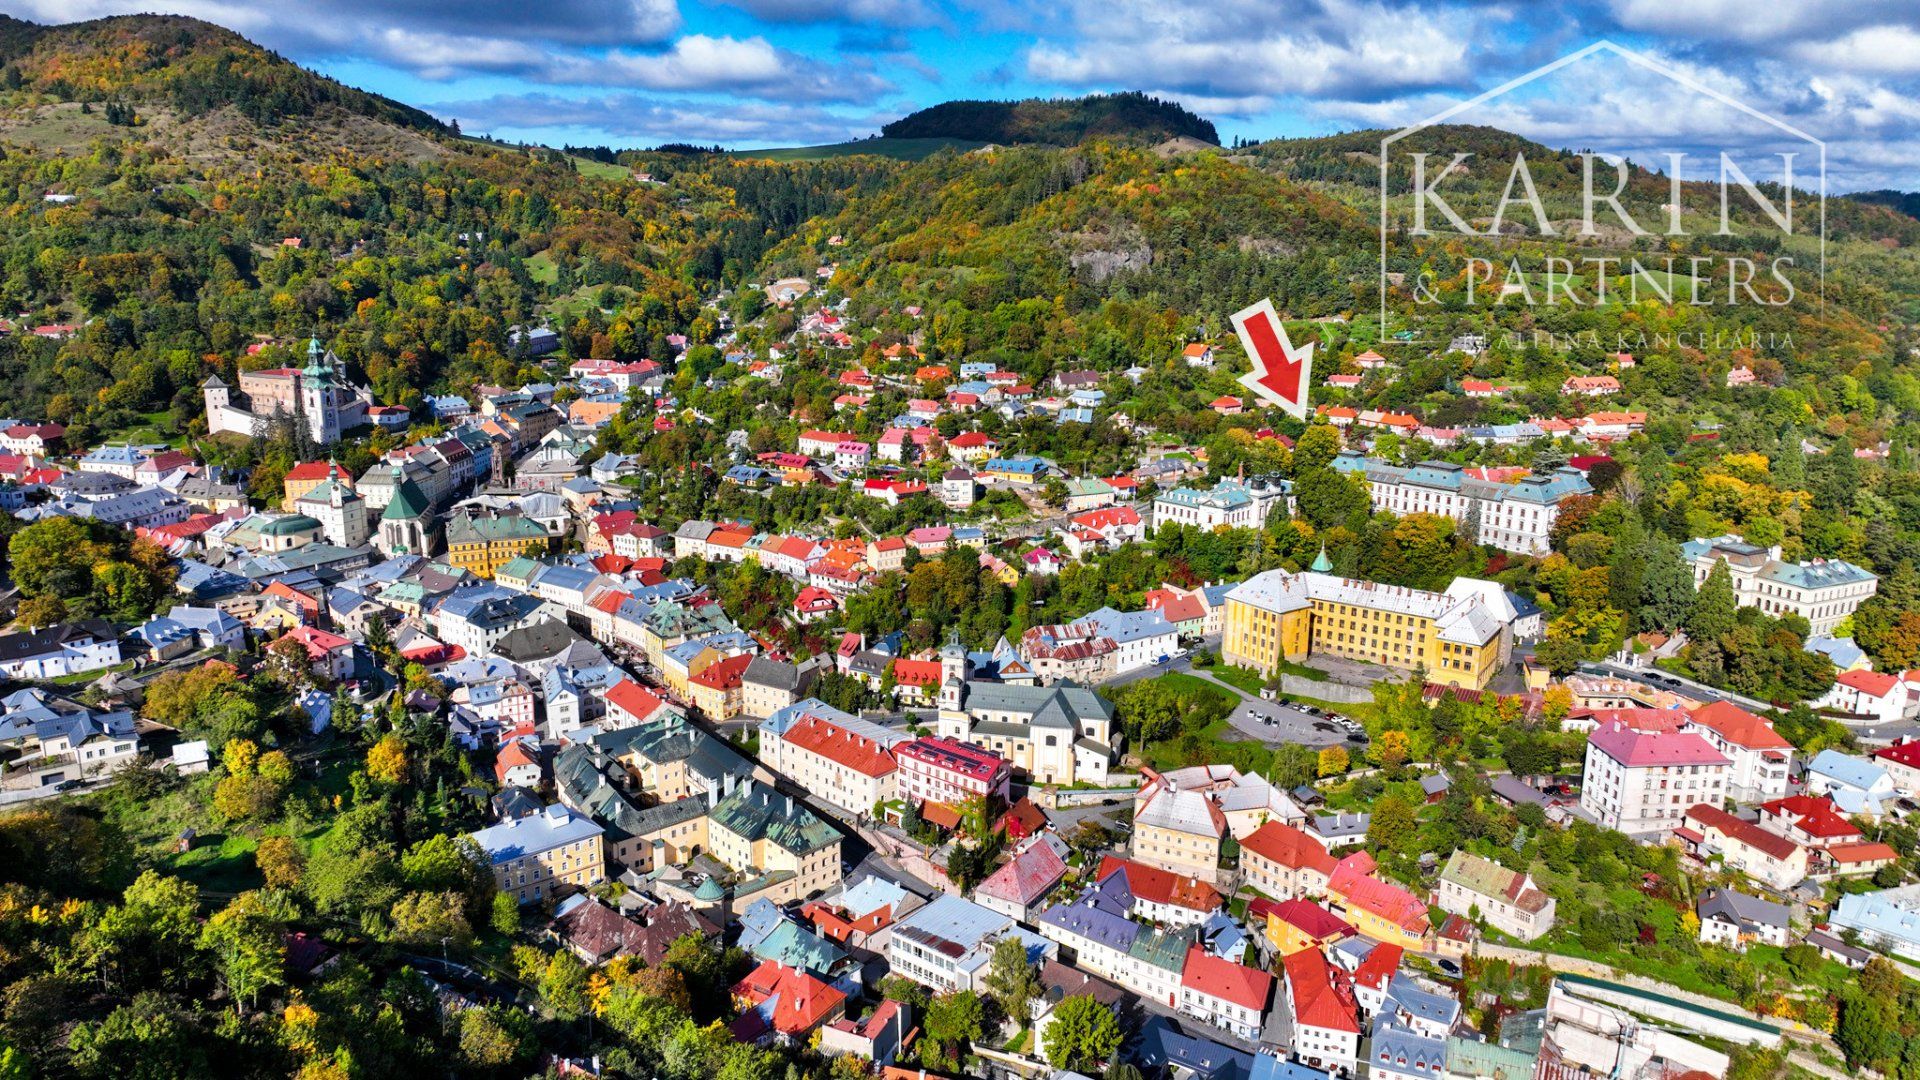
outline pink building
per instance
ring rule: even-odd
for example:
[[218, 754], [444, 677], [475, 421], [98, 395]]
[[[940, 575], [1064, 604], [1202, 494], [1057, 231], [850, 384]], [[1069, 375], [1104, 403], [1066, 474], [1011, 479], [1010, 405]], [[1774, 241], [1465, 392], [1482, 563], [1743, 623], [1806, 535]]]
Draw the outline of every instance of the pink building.
[[995, 795], [1004, 802], [1008, 797], [1011, 768], [1008, 762], [994, 754], [971, 744], [941, 737], [923, 737], [894, 748], [894, 757], [899, 770], [896, 777], [899, 795], [915, 805], [928, 801], [955, 804], [982, 795]]

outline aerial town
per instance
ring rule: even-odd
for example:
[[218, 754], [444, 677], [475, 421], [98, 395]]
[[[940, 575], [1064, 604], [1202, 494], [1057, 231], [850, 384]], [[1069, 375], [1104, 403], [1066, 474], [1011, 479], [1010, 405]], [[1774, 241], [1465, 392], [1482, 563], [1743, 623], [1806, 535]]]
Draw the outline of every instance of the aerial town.
[[[1834, 200], [1832, 306], [1749, 318], [1793, 328], [1801, 344], [1710, 346], [1678, 332], [1736, 318], [1650, 302], [1564, 316], [1570, 345], [1519, 333], [1563, 317], [1513, 309], [1371, 312], [1373, 279], [1339, 263], [1374, 227], [1342, 201], [1373, 169], [1336, 137], [1221, 147], [1210, 122], [1144, 94], [1046, 105], [1119, 111], [1152, 135], [1039, 136], [929, 146], [891, 130], [873, 150], [757, 161], [686, 146], [621, 152], [489, 142], [299, 68], [207, 23], [139, 16], [23, 30], [1, 50], [0, 200], [0, 547], [0, 1077], [594, 1077], [681, 1080], [1844, 1080], [1920, 1072], [1920, 388], [1919, 222], [1868, 198]], [[1261, 293], [1300, 386], [1285, 392], [1242, 322]], [[130, 56], [204, 85], [144, 99]], [[52, 124], [94, 130], [95, 150], [46, 147]], [[335, 127], [239, 127], [319, 110]], [[273, 78], [227, 83], [235, 55]], [[1549, 178], [1557, 208], [1581, 183]]]

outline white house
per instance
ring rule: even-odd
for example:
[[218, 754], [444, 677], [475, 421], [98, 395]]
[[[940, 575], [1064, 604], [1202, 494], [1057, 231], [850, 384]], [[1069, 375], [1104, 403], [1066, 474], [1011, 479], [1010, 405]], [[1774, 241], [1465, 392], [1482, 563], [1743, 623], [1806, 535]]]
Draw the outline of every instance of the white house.
[[1909, 713], [1912, 696], [1909, 685], [1900, 675], [1867, 670], [1848, 670], [1840, 673], [1825, 695], [1813, 703], [1814, 708], [1832, 709], [1885, 724], [1897, 723]]
[[1784, 948], [1788, 943], [1791, 911], [1788, 906], [1722, 888], [1708, 890], [1697, 904], [1700, 941], [1744, 952], [1749, 943], [1758, 942]]

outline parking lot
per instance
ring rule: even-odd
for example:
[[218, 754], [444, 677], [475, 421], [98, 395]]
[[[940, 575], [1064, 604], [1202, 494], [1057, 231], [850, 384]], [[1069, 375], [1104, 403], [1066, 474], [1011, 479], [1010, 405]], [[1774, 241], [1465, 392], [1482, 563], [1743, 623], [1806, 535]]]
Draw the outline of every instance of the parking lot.
[[1304, 707], [1260, 700], [1243, 699], [1230, 718], [1234, 727], [1251, 738], [1270, 744], [1294, 743], [1319, 748], [1335, 745], [1344, 745], [1356, 752], [1366, 747], [1366, 739], [1356, 723], [1350, 729], [1338, 720], [1313, 714]]

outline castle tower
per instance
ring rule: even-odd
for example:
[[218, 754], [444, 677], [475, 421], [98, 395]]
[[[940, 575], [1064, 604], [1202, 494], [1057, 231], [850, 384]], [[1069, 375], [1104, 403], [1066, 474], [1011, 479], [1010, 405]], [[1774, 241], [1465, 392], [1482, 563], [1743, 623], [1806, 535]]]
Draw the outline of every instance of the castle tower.
[[226, 425], [226, 411], [230, 408], [231, 400], [229, 386], [215, 374], [207, 378], [202, 385], [206, 419], [209, 433], [218, 433], [224, 430], [230, 430]]
[[331, 371], [326, 363], [318, 337], [309, 339], [308, 366], [298, 375], [298, 392], [313, 439], [320, 445], [331, 445], [339, 440], [341, 431], [339, 402]]

